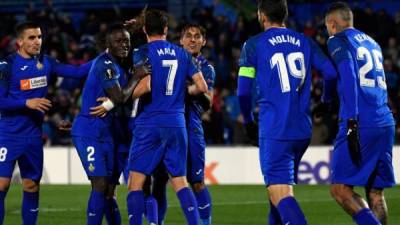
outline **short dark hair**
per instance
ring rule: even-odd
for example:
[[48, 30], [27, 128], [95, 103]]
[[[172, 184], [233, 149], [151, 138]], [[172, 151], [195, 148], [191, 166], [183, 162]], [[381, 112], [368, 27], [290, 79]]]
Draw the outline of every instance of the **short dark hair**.
[[18, 38], [19, 37], [20, 37], [23, 32], [28, 29], [33, 29], [40, 28], [40, 25], [38, 23], [31, 21], [26, 21], [24, 22], [23, 22], [19, 24], [15, 27], [15, 32]]
[[148, 9], [150, 10], [146, 10], [145, 15], [144, 22], [144, 26], [146, 30], [147, 35], [163, 35], [164, 33], [164, 29], [168, 24], [168, 17], [166, 13], [160, 10], [152, 9]]
[[347, 3], [338, 1], [340, 2], [335, 2], [330, 5], [327, 10], [326, 15], [326, 16], [332, 14], [330, 13], [339, 12], [340, 14], [340, 15], [344, 21], [349, 21], [353, 20], [353, 17], [351, 9]]
[[115, 32], [123, 31], [127, 31], [128, 32], [127, 28], [121, 23], [115, 23], [108, 26], [106, 35], [108, 36]]
[[277, 23], [284, 23], [288, 16], [288, 12], [287, 1], [285, 0], [259, 0], [258, 5], [258, 10], [263, 13], [267, 16], [270, 22]]
[[194, 28], [198, 29], [205, 40], [206, 36], [206, 31], [204, 27], [198, 24], [192, 23], [188, 23], [190, 24], [187, 24], [182, 28], [181, 33], [181, 37], [183, 37], [183, 36], [189, 29]]

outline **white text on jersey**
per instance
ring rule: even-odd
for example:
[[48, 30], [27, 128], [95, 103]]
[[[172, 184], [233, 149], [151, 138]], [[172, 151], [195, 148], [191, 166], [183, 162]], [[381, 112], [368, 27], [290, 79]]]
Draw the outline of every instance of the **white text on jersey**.
[[269, 39], [268, 41], [274, 46], [277, 44], [288, 43], [290, 43], [299, 47], [300, 47], [300, 40], [293, 36], [289, 35], [277, 35], [279, 36], [275, 36]]

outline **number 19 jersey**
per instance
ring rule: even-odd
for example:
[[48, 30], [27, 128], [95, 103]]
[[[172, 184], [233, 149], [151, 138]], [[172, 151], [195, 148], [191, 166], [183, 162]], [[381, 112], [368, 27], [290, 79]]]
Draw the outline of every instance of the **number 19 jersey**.
[[[259, 113], [260, 138], [265, 138], [279, 140], [294, 140], [307, 139], [311, 137], [310, 100], [311, 68], [312, 44], [308, 38], [301, 34], [286, 28], [271, 28], [266, 31], [258, 35], [251, 38], [244, 44], [239, 62], [240, 70], [238, 75], [256, 79], [258, 95]], [[320, 57], [325, 57], [322, 53]]]
[[199, 73], [199, 69], [196, 65], [193, 57], [184, 49], [164, 40], [157, 40], [142, 46], [138, 49], [134, 51], [133, 58], [134, 65], [147, 57], [152, 67], [151, 82], [151, 92], [148, 97], [141, 98], [140, 103], [140, 112], [137, 112], [135, 120], [135, 126], [150, 127], [185, 127], [184, 106], [184, 102], [186, 90], [186, 80], [191, 78], [194, 74]]

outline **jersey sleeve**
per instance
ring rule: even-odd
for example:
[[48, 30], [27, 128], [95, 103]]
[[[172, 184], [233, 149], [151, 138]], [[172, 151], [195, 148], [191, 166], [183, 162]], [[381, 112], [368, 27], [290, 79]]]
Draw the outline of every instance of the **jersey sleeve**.
[[101, 82], [102, 88], [105, 90], [110, 88], [114, 86], [119, 86], [118, 75], [117, 67], [116, 67], [112, 61], [107, 59], [102, 59], [104, 60], [98, 60], [95, 66], [96, 66], [95, 72], [97, 77], [99, 77]]
[[8, 97], [9, 85], [9, 78], [11, 74], [11, 68], [10, 70], [11, 65], [6, 61], [0, 61], [0, 110], [4, 110], [9, 111], [20, 109], [25, 107], [26, 103], [26, 99], [12, 99]]
[[86, 63], [79, 66], [76, 66], [65, 64], [60, 63], [59, 61], [55, 59], [50, 57], [46, 57], [46, 59], [50, 61], [49, 62], [51, 66], [51, 72], [57, 75], [62, 77], [77, 78], [82, 78], [87, 76], [90, 70], [93, 61], [90, 61]]
[[248, 41], [244, 43], [242, 49], [239, 60], [239, 77], [242, 77], [255, 78], [256, 74], [256, 46], [253, 39], [249, 39]]
[[336, 70], [331, 61], [322, 51], [321, 49], [312, 39], [308, 38], [310, 44], [311, 50], [311, 61], [312, 65], [316, 70], [322, 74], [323, 80], [323, 86], [322, 101], [325, 102], [331, 102], [335, 94], [336, 90], [337, 78], [337, 74]]
[[343, 115], [345, 120], [350, 119], [356, 119], [358, 114], [358, 102], [357, 79], [357, 75], [354, 66], [354, 59], [352, 58], [350, 50], [348, 48], [346, 43], [339, 38], [335, 37], [329, 39], [328, 44], [328, 49], [331, 56], [338, 70], [339, 76], [343, 83], [341, 91], [342, 91], [341, 96], [344, 98], [342, 103], [345, 110], [345, 114]]

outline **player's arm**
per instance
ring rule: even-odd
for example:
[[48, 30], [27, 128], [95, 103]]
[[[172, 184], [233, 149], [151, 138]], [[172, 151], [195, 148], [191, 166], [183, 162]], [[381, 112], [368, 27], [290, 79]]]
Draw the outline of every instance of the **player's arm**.
[[79, 66], [70, 65], [66, 64], [63, 64], [59, 62], [55, 59], [48, 57], [50, 61], [52, 73], [62, 77], [77, 78], [83, 78], [87, 76], [89, 72], [92, 65], [93, 61], [90, 61], [86, 63]]
[[188, 53], [187, 52], [188, 72], [187, 74], [189, 77], [193, 82], [193, 84], [188, 87], [188, 94], [191, 95], [196, 95], [200, 94], [205, 93], [208, 91], [208, 87], [203, 75], [194, 57], [193, 57]]
[[12, 111], [20, 109], [27, 108], [26, 107], [31, 109], [40, 111], [44, 113], [45, 111], [49, 110], [52, 105], [48, 99], [42, 98], [22, 99], [24, 98], [18, 99], [12, 99], [8, 97], [10, 71], [8, 63], [4, 61], [0, 61], [0, 110], [5, 111]]
[[136, 65], [133, 70], [133, 74], [129, 80], [127, 85], [125, 88], [121, 88], [118, 82], [115, 82], [115, 84], [110, 86], [105, 89], [107, 95], [114, 104], [121, 104], [125, 103], [132, 94], [135, 88], [139, 83], [140, 80], [145, 77], [150, 77], [151, 72], [151, 68], [150, 63], [149, 65], [147, 61], [145, 63], [140, 65]]
[[313, 67], [321, 74], [322, 74], [323, 80], [323, 88], [322, 99], [321, 97], [322, 102], [330, 104], [336, 92], [337, 77], [337, 73], [335, 68], [330, 59], [324, 54], [320, 48], [313, 40], [309, 39], [310, 44], [311, 48], [311, 62]]
[[329, 39], [328, 44], [328, 49], [332, 59], [335, 64], [338, 71], [338, 75], [342, 81], [343, 87], [342, 89], [344, 101], [340, 104], [344, 104], [345, 110], [346, 108], [346, 113], [342, 119], [346, 120], [351, 119], [357, 119], [358, 115], [358, 103], [357, 80], [357, 73], [354, 67], [354, 61], [348, 48], [346, 43], [338, 38], [334, 37]]
[[347, 126], [347, 142], [350, 156], [354, 164], [359, 165], [361, 160], [361, 149], [359, 140], [358, 117], [358, 103], [357, 80], [357, 74], [354, 67], [354, 61], [348, 48], [346, 43], [338, 38], [334, 37], [329, 39], [328, 44], [328, 49], [331, 56], [338, 70], [339, 77], [342, 81], [342, 87], [341, 91], [343, 91], [342, 95], [343, 99], [342, 103], [345, 109], [345, 113], [341, 119], [347, 122]]
[[208, 87], [208, 88], [207, 92], [194, 96], [202, 107], [204, 111], [206, 111], [210, 109], [212, 105], [213, 93], [213, 89], [215, 77], [215, 72], [214, 68], [210, 65], [207, 65], [210, 67], [206, 69], [208, 70], [203, 70], [203, 74]]
[[151, 76], [147, 76], [143, 78], [136, 87], [133, 92], [132, 97], [134, 99], [138, 98], [143, 95], [147, 93], [151, 92]]
[[239, 61], [239, 68], [237, 93], [239, 104], [243, 117], [247, 135], [250, 139], [252, 145], [258, 146], [258, 127], [255, 122], [253, 117], [252, 110], [252, 89], [254, 80], [256, 76], [255, 51], [255, 46], [251, 42], [247, 45], [247, 41], [243, 46], [241, 54]]

